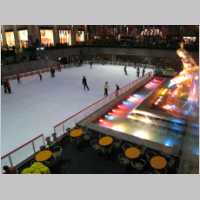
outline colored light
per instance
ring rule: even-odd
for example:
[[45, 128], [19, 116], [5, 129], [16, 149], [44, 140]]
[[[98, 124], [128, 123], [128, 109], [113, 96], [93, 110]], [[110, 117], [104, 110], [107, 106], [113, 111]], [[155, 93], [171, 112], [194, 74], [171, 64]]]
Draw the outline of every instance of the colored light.
[[174, 143], [172, 139], [167, 139], [166, 141], [165, 139], [164, 145], [168, 147], [173, 147], [174, 145]]
[[116, 131], [123, 132], [125, 132], [125, 127], [122, 125], [113, 125], [112, 129]]
[[150, 136], [148, 132], [144, 130], [137, 130], [132, 133], [133, 135], [142, 139], [144, 139], [149, 140], [150, 138]]
[[108, 120], [114, 120], [116, 117], [112, 115], [105, 115], [104, 117]]

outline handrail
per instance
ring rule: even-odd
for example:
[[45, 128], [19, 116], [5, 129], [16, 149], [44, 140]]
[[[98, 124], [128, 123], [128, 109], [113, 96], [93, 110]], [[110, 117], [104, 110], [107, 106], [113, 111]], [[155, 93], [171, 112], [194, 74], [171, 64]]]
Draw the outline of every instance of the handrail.
[[[42, 138], [42, 140], [40, 146], [45, 145], [44, 135], [42, 134], [40, 134], [22, 145], [18, 147], [6, 154], [1, 157], [1, 163], [4, 161], [2, 160], [9, 159], [5, 161], [7, 166], [9, 162], [10, 167], [11, 166], [16, 166], [25, 160], [30, 156], [34, 154], [39, 150], [37, 149], [36, 148], [35, 143], [38, 138]], [[26, 147], [31, 144], [31, 148], [30, 151], [26, 151], [26, 153], [24, 154], [21, 153], [18, 157], [14, 157], [14, 161], [13, 158], [13, 154], [14, 154], [20, 150]], [[17, 158], [17, 160], [15, 159]], [[2, 165], [1, 166], [2, 168]]]
[[45, 137], [43, 136], [45, 135], [41, 134], [37, 136], [25, 143], [16, 148], [8, 153], [2, 156], [1, 159], [5, 159], [3, 158], [7, 157], [20, 149], [32, 142], [37, 139], [41, 137]]
[[[102, 101], [108, 97], [103, 97], [101, 98], [88, 106], [84, 108], [78, 112], [72, 115], [61, 122], [55, 125], [54, 128], [62, 124], [68, 120], [72, 118], [85, 110], [86, 110], [96, 104]], [[127, 84], [120, 89], [121, 90], [128, 86], [129, 85], [131, 84], [129, 83]], [[114, 92], [113, 92], [109, 95], [107, 96], [111, 96], [116, 93]], [[135, 79], [133, 82], [130, 83], [132, 83], [136, 81]]]
[[[96, 101], [88, 106], [84, 108], [78, 112], [68, 117], [61, 122], [55, 125], [54, 128], [54, 132], [56, 132], [56, 128], [68, 121], [76, 116], [77, 116], [81, 113], [82, 113], [86, 110], [87, 110], [93, 106], [99, 103], [100, 102], [104, 102], [102, 101], [108, 98], [109, 97], [113, 97], [111, 96], [116, 95], [116, 92], [115, 91], [113, 92], [109, 95], [106, 97], [104, 97]], [[124, 88], [126, 88], [133, 84], [134, 83], [138, 82], [138, 81], [142, 79], [140, 78], [138, 79], [137, 79], [127, 84], [120, 89], [121, 92], [122, 90], [123, 92]], [[141, 78], [143, 78], [150, 74], [150, 72], [148, 73], [143, 77]]]

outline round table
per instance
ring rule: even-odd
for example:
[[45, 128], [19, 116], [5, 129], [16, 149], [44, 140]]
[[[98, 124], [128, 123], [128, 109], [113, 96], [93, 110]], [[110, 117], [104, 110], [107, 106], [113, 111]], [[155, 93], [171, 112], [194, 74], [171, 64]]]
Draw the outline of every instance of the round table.
[[53, 153], [51, 151], [47, 150], [43, 150], [43, 151], [38, 152], [35, 157], [35, 160], [39, 162], [42, 162], [48, 160], [52, 157]]
[[109, 136], [103, 136], [105, 137], [101, 137], [99, 140], [99, 145], [104, 146], [108, 146], [112, 144], [113, 142], [113, 138]]
[[140, 149], [139, 149], [136, 147], [130, 147], [126, 149], [125, 152], [125, 156], [129, 159], [135, 159], [139, 157], [141, 153]]
[[155, 169], [156, 169], [160, 170], [165, 168], [167, 164], [167, 161], [164, 157], [160, 156], [156, 156], [152, 157], [150, 161], [150, 165]]
[[75, 138], [79, 137], [83, 135], [83, 130], [80, 128], [76, 129], [72, 129], [74, 130], [70, 131], [70, 136], [74, 138]]

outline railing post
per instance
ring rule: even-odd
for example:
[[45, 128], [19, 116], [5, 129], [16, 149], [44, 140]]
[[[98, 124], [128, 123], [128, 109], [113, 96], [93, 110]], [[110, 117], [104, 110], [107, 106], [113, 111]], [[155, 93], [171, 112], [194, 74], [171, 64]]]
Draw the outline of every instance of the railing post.
[[64, 122], [62, 127], [63, 129], [63, 135], [65, 133], [64, 126]]
[[11, 165], [12, 168], [13, 166], [13, 164], [12, 159], [10, 154], [8, 156], [10, 165]]
[[32, 143], [32, 145], [34, 153], [36, 153], [35, 144], [34, 146], [34, 141], [30, 142]]

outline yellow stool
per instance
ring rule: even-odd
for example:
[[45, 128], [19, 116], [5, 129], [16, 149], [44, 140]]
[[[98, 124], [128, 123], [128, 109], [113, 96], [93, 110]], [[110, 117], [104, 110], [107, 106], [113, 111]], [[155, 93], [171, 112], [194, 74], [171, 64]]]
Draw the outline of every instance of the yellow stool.
[[83, 131], [82, 128], [77, 128], [79, 129], [74, 129], [71, 131], [70, 132], [70, 136], [74, 138], [75, 138], [79, 137], [83, 135]]
[[46, 161], [52, 157], [53, 153], [51, 151], [47, 150], [43, 150], [43, 151], [38, 152], [35, 157], [35, 159], [37, 162], [41, 162]]
[[113, 138], [109, 136], [103, 136], [105, 137], [101, 137], [99, 140], [99, 145], [104, 146], [108, 146], [112, 144], [113, 142]]
[[125, 151], [125, 156], [129, 159], [135, 159], [139, 157], [141, 153], [140, 149], [139, 149], [135, 147], [129, 147], [131, 148], [127, 148]]
[[156, 156], [152, 157], [150, 161], [150, 166], [151, 164], [152, 168], [160, 170], [165, 168], [167, 164], [167, 162], [165, 158], [161, 156]]

